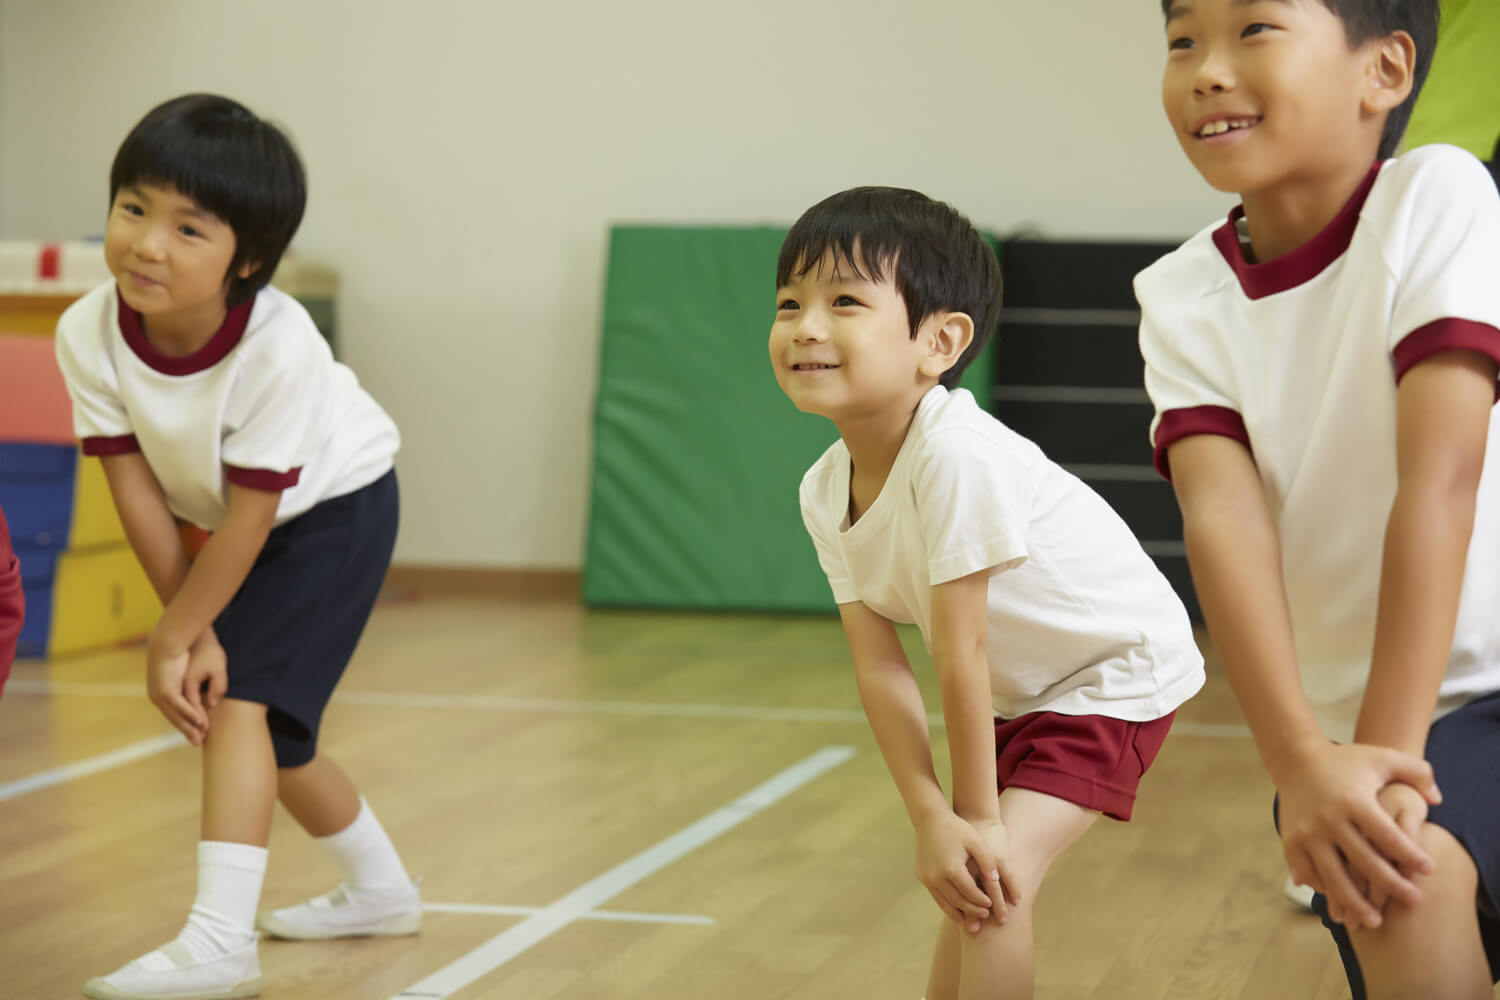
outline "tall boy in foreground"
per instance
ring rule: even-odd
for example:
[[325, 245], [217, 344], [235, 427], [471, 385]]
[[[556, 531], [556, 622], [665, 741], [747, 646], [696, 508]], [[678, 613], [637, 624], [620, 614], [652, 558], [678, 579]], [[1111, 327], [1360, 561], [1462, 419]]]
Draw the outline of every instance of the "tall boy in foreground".
[[[806, 212], [787, 237], [778, 260], [776, 318], [769, 338], [776, 380], [799, 409], [831, 418], [841, 434], [800, 485], [803, 516], [845, 624], [862, 703], [916, 833], [916, 872], [944, 915], [926, 995], [929, 1000], [1030, 998], [1035, 984], [1032, 911], [1047, 868], [1103, 813], [1128, 820], [1138, 783], [1163, 743], [1175, 709], [1202, 686], [1202, 664], [1182, 605], [1121, 520], [1098, 496], [954, 387], [996, 324], [1000, 299], [999, 264], [979, 233], [955, 210], [913, 191], [864, 187], [832, 196]], [[894, 622], [918, 623], [938, 672], [952, 765], [954, 801], [947, 803], [934, 771], [924, 707]]]
[[1500, 870], [1500, 632], [1500, 471], [1490, 450], [1500, 336], [1500, 198], [1479, 161], [1453, 147], [1429, 146], [1391, 160], [1430, 59], [1436, 33], [1437, 0], [1165, 0], [1167, 55], [1163, 92], [1166, 114], [1189, 159], [1211, 185], [1243, 199], [1226, 223], [1210, 227], [1137, 277], [1147, 384], [1157, 412], [1152, 431], [1158, 466], [1176, 485], [1195, 584], [1215, 643], [1279, 795], [1279, 827], [1293, 879], [1316, 889], [1314, 904], [1335, 936], [1355, 997], [1487, 998], [1500, 942], [1495, 906]]

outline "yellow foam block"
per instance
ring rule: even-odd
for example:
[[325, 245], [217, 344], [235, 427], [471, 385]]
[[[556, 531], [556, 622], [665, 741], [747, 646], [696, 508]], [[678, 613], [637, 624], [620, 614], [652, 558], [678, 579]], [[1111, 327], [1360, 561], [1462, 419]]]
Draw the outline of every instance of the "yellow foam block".
[[72, 525], [69, 537], [69, 548], [76, 549], [125, 542], [125, 531], [115, 508], [101, 462], [98, 458], [79, 455], [75, 481], [75, 493]]
[[109, 645], [146, 635], [160, 617], [162, 606], [128, 544], [121, 543], [80, 550], [70, 549], [59, 557], [54, 583], [51, 633], [48, 645], [48, 656], [60, 656]]

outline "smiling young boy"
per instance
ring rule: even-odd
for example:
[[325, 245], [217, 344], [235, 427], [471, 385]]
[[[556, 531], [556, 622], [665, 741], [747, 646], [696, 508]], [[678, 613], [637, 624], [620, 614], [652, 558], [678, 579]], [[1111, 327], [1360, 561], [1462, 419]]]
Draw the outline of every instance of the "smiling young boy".
[[1240, 207], [1137, 276], [1147, 386], [1157, 411], [1151, 430], [1159, 469], [1175, 483], [1195, 583], [1215, 644], [1278, 793], [1279, 826], [1292, 876], [1318, 891], [1314, 903], [1335, 936], [1355, 997], [1488, 998], [1500, 958], [1500, 798], [1500, 486], [1499, 449], [1490, 449], [1500, 343], [1500, 200], [1480, 162], [1456, 147], [1428, 146], [1390, 160], [1429, 65], [1437, 27], [1437, 0], [1164, 0], [1167, 52], [1162, 94], [1168, 121], [1191, 162], [1214, 188], [1240, 194]]
[[[202, 750], [202, 818], [197, 895], [185, 927], [174, 940], [84, 987], [95, 1000], [248, 997], [261, 990], [255, 914], [265, 868], [272, 811], [278, 797], [295, 819], [328, 849], [347, 881], [332, 893], [260, 918], [262, 927], [276, 936], [302, 938], [414, 933], [421, 923], [418, 895], [387, 835], [346, 775], [316, 745], [321, 714], [360, 637], [387, 570], [397, 529], [396, 426], [329, 349], [301, 305], [267, 284], [302, 217], [306, 184], [298, 156], [282, 132], [227, 98], [199, 94], [171, 100], [148, 113], [127, 136], [113, 161], [104, 252], [113, 280], [82, 297], [59, 320], [57, 349], [84, 454], [99, 455], [129, 540], [165, 607], [147, 645], [147, 693], [166, 718]], [[213, 532], [190, 564], [177, 532], [177, 517]]]
[[[848, 639], [862, 704], [916, 833], [917, 874], [944, 915], [926, 1000], [1031, 997], [1034, 986], [1032, 911], [1045, 872], [1101, 813], [1128, 820], [1140, 779], [1162, 745], [1175, 710], [1203, 684], [1202, 664], [1183, 606], [1119, 517], [1098, 496], [954, 387], [997, 323], [1000, 298], [999, 264], [979, 233], [953, 208], [906, 189], [860, 188], [832, 196], [805, 212], [784, 241], [777, 268], [777, 312], [768, 343], [775, 377], [797, 408], [832, 419], [840, 436], [801, 482], [802, 515], [832, 589]], [[935, 776], [923, 703], [894, 626], [895, 622], [917, 623], [937, 668], [952, 766], [954, 798], [950, 807]]]

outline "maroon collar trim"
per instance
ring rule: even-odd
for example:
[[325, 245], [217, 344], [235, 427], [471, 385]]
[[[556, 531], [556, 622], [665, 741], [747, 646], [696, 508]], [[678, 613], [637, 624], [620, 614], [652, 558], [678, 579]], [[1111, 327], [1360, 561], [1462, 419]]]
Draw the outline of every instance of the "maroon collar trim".
[[191, 375], [211, 368], [229, 354], [242, 338], [254, 303], [253, 299], [229, 310], [223, 323], [210, 340], [194, 354], [179, 357], [164, 354], [155, 348], [146, 336], [140, 315], [126, 304], [117, 287], [117, 311], [118, 321], [124, 340], [141, 361], [159, 373], [172, 376]]
[[1350, 246], [1364, 204], [1381, 170], [1382, 162], [1376, 162], [1372, 166], [1359, 186], [1337, 215], [1316, 235], [1306, 243], [1290, 252], [1265, 263], [1252, 264], [1245, 261], [1236, 225], [1244, 215], [1243, 204], [1232, 210], [1226, 223], [1214, 231], [1212, 239], [1226, 262], [1235, 273], [1246, 296], [1253, 300], [1286, 291], [1313, 279], [1342, 255]]

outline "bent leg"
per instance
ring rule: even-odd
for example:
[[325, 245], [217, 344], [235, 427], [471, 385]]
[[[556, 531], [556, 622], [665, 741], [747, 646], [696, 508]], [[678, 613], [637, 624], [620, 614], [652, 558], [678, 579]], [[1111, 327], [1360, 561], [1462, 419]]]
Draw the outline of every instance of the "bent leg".
[[1000, 795], [1000, 817], [1007, 830], [1012, 867], [1016, 871], [1021, 903], [1009, 907], [1008, 921], [1002, 926], [987, 920], [978, 935], [960, 934], [960, 1000], [1026, 1000], [1034, 995], [1035, 969], [1033, 916], [1041, 884], [1052, 863], [1087, 831], [1100, 814], [1050, 795], [1022, 788], [1008, 788]]
[[959, 927], [952, 919], [940, 918], [940, 927], [936, 942], [932, 964], [924, 1000], [958, 1000], [961, 945]]
[[202, 840], [248, 844], [264, 848], [268, 843], [272, 814], [276, 800], [277, 770], [264, 705], [235, 698], [226, 698], [210, 711], [211, 723], [208, 737], [203, 746]]
[[1452, 833], [1428, 821], [1418, 839], [1437, 864], [1433, 874], [1414, 878], [1423, 896], [1420, 902], [1411, 907], [1392, 901], [1386, 905], [1381, 928], [1350, 930], [1369, 1000], [1429, 1000], [1435, 996], [1450, 1000], [1493, 1000], [1490, 971], [1480, 934], [1476, 901], [1478, 877], [1474, 861]]
[[309, 835], [320, 838], [333, 835], [349, 827], [359, 815], [361, 807], [359, 793], [345, 772], [325, 754], [317, 752], [311, 761], [301, 766], [280, 768], [277, 775], [279, 798], [283, 805]]

